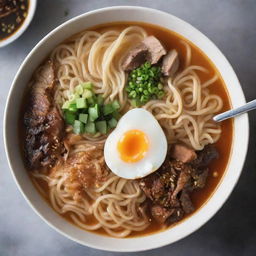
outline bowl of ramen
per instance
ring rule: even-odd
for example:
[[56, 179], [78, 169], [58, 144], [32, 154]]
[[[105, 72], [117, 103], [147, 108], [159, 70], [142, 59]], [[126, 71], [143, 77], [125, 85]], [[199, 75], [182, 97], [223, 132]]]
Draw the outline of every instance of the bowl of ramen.
[[6, 46], [17, 39], [27, 28], [32, 20], [36, 9], [37, 0], [1, 0], [0, 3], [0, 47]]
[[86, 13], [68, 21], [51, 32], [37, 44], [22, 64], [13, 82], [6, 106], [4, 124], [4, 138], [8, 161], [18, 187], [30, 205], [48, 224], [67, 237], [81, 244], [100, 249], [114, 251], [139, 251], [160, 247], [174, 242], [192, 233], [209, 220], [220, 208], [227, 199], [240, 176], [247, 151], [249, 133], [247, 115], [217, 123], [212, 120], [215, 114], [246, 103], [239, 82], [231, 66], [221, 52], [207, 37], [190, 25], [176, 17], [157, 10], [140, 7], [110, 7]]

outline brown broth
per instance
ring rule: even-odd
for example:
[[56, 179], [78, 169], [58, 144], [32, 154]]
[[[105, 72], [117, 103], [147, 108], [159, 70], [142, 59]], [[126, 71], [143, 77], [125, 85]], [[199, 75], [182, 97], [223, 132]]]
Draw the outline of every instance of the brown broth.
[[25, 20], [27, 16], [29, 7], [29, 0], [3, 0], [0, 4], [0, 41], [4, 40], [8, 38], [12, 35], [21, 27]]
[[[129, 25], [138, 25], [144, 28], [148, 33], [153, 35], [162, 41], [165, 46], [169, 49], [175, 48], [179, 53], [182, 66], [185, 59], [185, 47], [180, 42], [180, 40], [184, 40], [190, 45], [192, 52], [192, 59], [191, 64], [200, 65], [208, 69], [210, 73], [197, 72], [202, 81], [212, 78], [216, 73], [221, 77], [218, 71], [209, 59], [202, 51], [189, 41], [176, 33], [161, 27], [155, 25], [142, 23], [132, 22], [127, 23], [122, 22], [116, 23], [106, 24], [91, 28], [91, 30], [102, 31], [109, 29], [121, 30]], [[233, 121], [230, 119], [221, 123], [222, 131], [221, 137], [215, 145], [219, 153], [220, 157], [209, 165], [209, 174], [205, 188], [192, 193], [191, 198], [196, 210], [192, 213], [186, 216], [179, 222], [174, 224], [175, 225], [179, 223], [196, 212], [199, 209], [208, 201], [218, 186], [223, 177], [228, 164], [232, 148], [233, 126]], [[209, 87], [211, 93], [219, 95], [223, 100], [224, 106], [223, 104], [222, 112], [231, 108], [231, 102], [224, 82], [221, 78]], [[145, 230], [138, 232], [133, 232], [129, 237], [149, 235], [153, 233], [158, 232], [166, 228], [152, 219], [150, 226]], [[103, 228], [93, 232], [104, 235], [107, 235]], [[48, 190], [46, 182], [41, 182], [40, 186], [45, 190]], [[61, 215], [70, 222], [73, 223], [69, 215]], [[93, 216], [90, 221], [95, 222]], [[49, 202], [48, 198], [45, 199]]]

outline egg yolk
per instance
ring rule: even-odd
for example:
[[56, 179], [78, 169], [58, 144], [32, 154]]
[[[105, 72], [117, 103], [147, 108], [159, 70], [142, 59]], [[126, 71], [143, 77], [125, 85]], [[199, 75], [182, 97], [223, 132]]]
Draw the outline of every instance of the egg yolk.
[[136, 162], [142, 159], [145, 155], [149, 148], [149, 144], [148, 139], [145, 133], [139, 130], [130, 130], [126, 132], [125, 132], [121, 138], [118, 142], [118, 149], [121, 159], [125, 162], [131, 163]]

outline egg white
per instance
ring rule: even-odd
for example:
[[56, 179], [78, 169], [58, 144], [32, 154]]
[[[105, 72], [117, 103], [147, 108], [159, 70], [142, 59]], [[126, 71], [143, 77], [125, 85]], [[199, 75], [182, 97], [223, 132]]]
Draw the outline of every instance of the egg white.
[[[165, 135], [163, 131], [158, 122], [151, 113], [144, 109], [140, 108], [136, 108], [127, 112], [119, 121], [117, 127], [113, 131], [108, 137], [105, 143], [104, 150], [104, 155], [106, 163], [113, 173], [120, 177], [128, 179], [135, 179], [144, 177], [157, 170], [161, 166], [165, 159], [167, 152], [167, 140]], [[124, 133], [130, 130], [134, 130], [135, 129], [144, 132], [148, 139], [149, 143], [149, 149], [146, 153], [144, 158], [136, 162], [132, 163], [128, 163], [122, 160], [119, 153], [117, 147], [119, 139], [120, 140]]]

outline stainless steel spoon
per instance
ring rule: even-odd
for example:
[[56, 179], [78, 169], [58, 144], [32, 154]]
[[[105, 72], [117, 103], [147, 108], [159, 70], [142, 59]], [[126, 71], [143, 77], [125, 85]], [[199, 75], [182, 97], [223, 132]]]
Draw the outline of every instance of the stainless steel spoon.
[[256, 98], [255, 100], [251, 101], [240, 107], [233, 109], [227, 111], [217, 115], [213, 117], [213, 120], [217, 122], [221, 122], [222, 121], [239, 115], [254, 109], [256, 109]]

